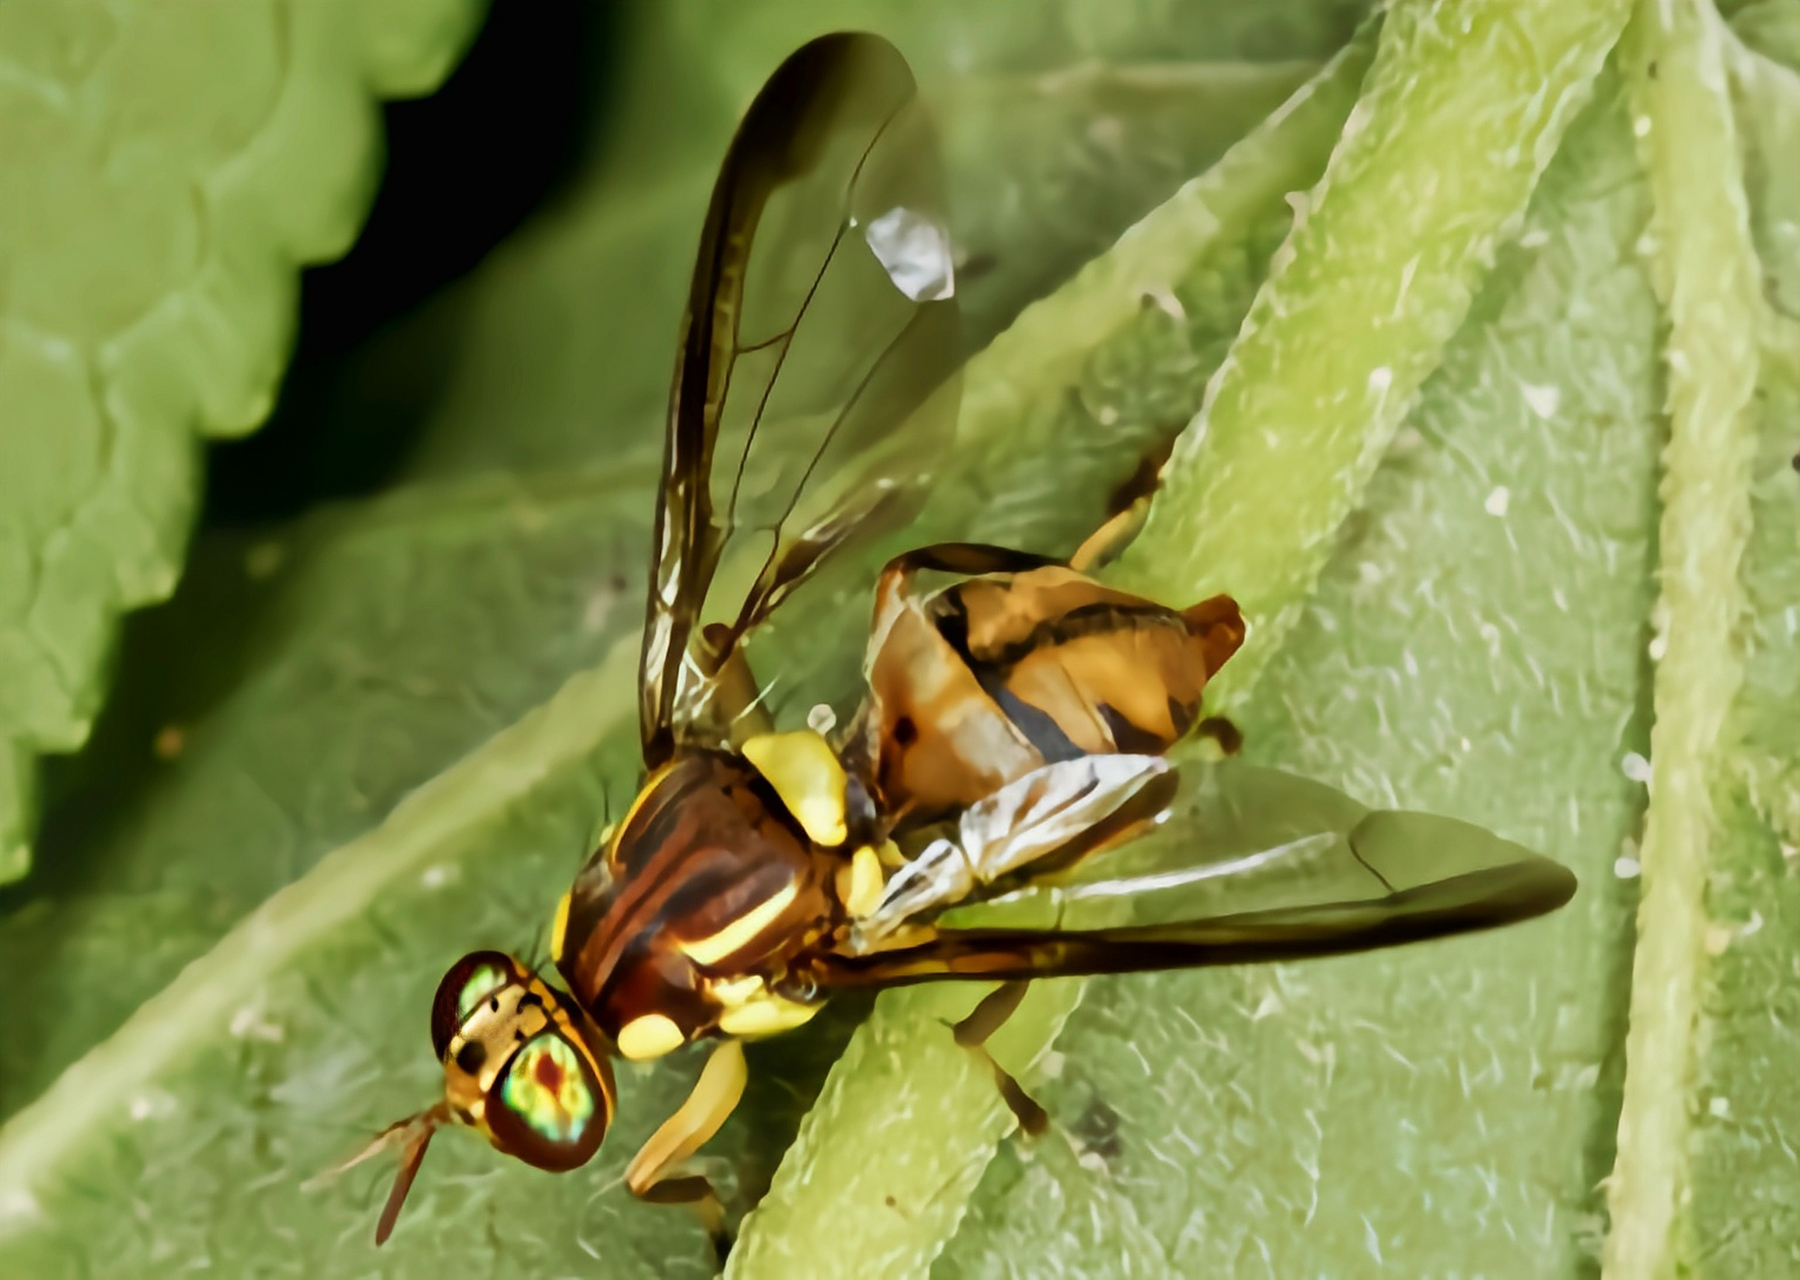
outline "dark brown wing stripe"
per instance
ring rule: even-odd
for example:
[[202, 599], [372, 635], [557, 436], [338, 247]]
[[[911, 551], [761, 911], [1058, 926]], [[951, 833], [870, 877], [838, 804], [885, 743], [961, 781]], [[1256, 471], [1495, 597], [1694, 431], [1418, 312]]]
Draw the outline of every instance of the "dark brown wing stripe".
[[1485, 929], [1529, 919], [1561, 906], [1574, 893], [1575, 880], [1558, 866], [1514, 865], [1465, 874], [1397, 893], [1377, 903], [1362, 902], [1250, 913], [1182, 924], [1063, 933], [1014, 930], [946, 930], [925, 944], [859, 956], [832, 953], [818, 958], [814, 977], [825, 988], [878, 987], [948, 979], [993, 979], [1075, 976], [1286, 961], [1353, 953]]

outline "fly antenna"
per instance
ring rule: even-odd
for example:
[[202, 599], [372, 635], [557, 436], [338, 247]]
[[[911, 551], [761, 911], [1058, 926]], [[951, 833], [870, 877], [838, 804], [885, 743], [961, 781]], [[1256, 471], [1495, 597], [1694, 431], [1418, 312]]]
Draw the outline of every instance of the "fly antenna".
[[300, 1188], [304, 1193], [314, 1190], [347, 1171], [397, 1145], [401, 1150], [400, 1165], [377, 1226], [376, 1245], [382, 1245], [391, 1234], [423, 1159], [433, 1134], [450, 1120], [447, 1104], [441, 1101], [431, 1107], [388, 1126], [360, 1151], [345, 1161], [307, 1180]]

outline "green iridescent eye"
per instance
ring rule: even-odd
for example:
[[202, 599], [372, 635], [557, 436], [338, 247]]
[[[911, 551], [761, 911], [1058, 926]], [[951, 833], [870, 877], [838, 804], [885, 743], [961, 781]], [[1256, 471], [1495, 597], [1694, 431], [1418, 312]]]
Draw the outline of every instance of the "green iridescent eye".
[[520, 1050], [500, 1092], [507, 1106], [545, 1139], [562, 1144], [575, 1140], [594, 1114], [595, 1098], [583, 1079], [582, 1065], [575, 1050], [559, 1037], [537, 1037]]
[[442, 1060], [450, 1042], [470, 1016], [485, 1002], [507, 986], [523, 981], [517, 963], [503, 953], [487, 951], [471, 953], [452, 966], [441, 982], [433, 1002], [432, 1035], [437, 1056]]
[[608, 1120], [600, 1085], [585, 1056], [561, 1034], [544, 1031], [520, 1047], [490, 1091], [484, 1117], [497, 1147], [538, 1167], [555, 1170], [572, 1168], [584, 1163], [598, 1146]]
[[509, 981], [509, 975], [498, 966], [484, 965], [475, 970], [464, 983], [457, 997], [457, 1017], [459, 1025], [467, 1020], [470, 1014], [486, 999]]

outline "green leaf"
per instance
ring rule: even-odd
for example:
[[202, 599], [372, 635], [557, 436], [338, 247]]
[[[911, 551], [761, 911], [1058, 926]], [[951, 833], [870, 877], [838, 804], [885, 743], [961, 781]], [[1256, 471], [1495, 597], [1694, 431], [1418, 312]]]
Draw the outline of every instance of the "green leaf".
[[[1644, 891], [1635, 956], [1618, 1158], [1608, 1195], [1614, 1225], [1605, 1260], [1617, 1274], [1671, 1276], [1701, 1270], [1746, 1275], [1791, 1267], [1793, 1233], [1800, 1220], [1794, 1148], [1780, 1136], [1800, 1118], [1787, 1087], [1795, 1057], [1789, 989], [1800, 958], [1790, 923], [1796, 903], [1788, 869], [1800, 838], [1795, 762], [1800, 761], [1800, 672], [1792, 645], [1800, 604], [1794, 552], [1800, 545], [1800, 488], [1793, 457], [1799, 333], [1783, 290], [1797, 264], [1791, 231], [1796, 189], [1783, 141], [1800, 120], [1794, 74], [1743, 51], [1708, 5], [1639, 6], [1628, 54], [1642, 154], [1656, 196], [1651, 258], [1669, 324], [1665, 350], [1671, 435], [1664, 466], [1651, 789], [1642, 847]], [[1748, 128], [1750, 165], [1742, 166], [1738, 122], [1725, 71], [1734, 60]], [[1752, 214], [1745, 168], [1759, 207]]]
[[[1558, 6], [1481, 14], [1447, 37], [1431, 8], [1401, 9], [1383, 26], [1379, 51], [1323, 177], [1303, 205], [1195, 426], [1177, 449], [1149, 525], [1118, 567], [1125, 583], [1180, 602], [1229, 588], [1245, 605], [1253, 636], [1228, 670], [1255, 673], [1296, 618], [1326, 555], [1416, 390], [1467, 311], [1472, 279], [1491, 261], [1496, 241], [1513, 224], [1624, 20], [1623, 5], [1573, 10]], [[959, 992], [903, 991], [884, 997], [826, 1086], [772, 1192], [752, 1218], [731, 1264], [734, 1275], [839, 1274], [864, 1256], [907, 1273], [930, 1263], [959, 1221], [976, 1172], [1010, 1122], [986, 1074], [932, 1025], [959, 1008]], [[1005, 1030], [1005, 1048], [1024, 1063], [1048, 1048], [1079, 995], [1079, 984], [1042, 984]], [[1325, 91], [1362, 79], [1355, 49], [1324, 80]], [[1187, 211], [1166, 206], [1136, 232], [1148, 239]], [[1517, 38], [1510, 58], [1496, 58], [1492, 23]], [[1408, 183], [1427, 155], [1449, 180]], [[1044, 304], [1080, 306], [1084, 315], [1106, 312], [1071, 292]], [[865, 1159], [871, 1149], [889, 1153], [878, 1166]], [[1466, 172], [1445, 159], [1466, 156]]]
[[[1594, 1183], [1608, 1170], [1617, 1085], [1605, 1068], [1619, 1032], [1622, 991], [1610, 972], [1629, 937], [1632, 888], [1613, 869], [1643, 802], [1619, 761], [1643, 746], [1641, 648], [1651, 589], [1655, 473], [1654, 297], [1632, 251], [1647, 206], [1616, 79], [1607, 73], [1539, 186], [1517, 240], [1505, 249], [1331, 552], [1314, 599], [1238, 714], [1249, 756], [1331, 782], [1368, 801], [1430, 809], [1477, 821], [1565, 861], [1582, 880], [1575, 902], [1550, 920], [1483, 937], [1321, 964], [1094, 982], [1057, 1043], [1042, 1101], [1071, 1124], [1076, 1149], [1021, 1157], [995, 1164], [940, 1269], [947, 1275], [1032, 1274], [1049, 1265], [1027, 1207], [1054, 1197], [1127, 1216], [1131, 1254], [1153, 1273], [1583, 1274], [1598, 1236]], [[1067, 1264], [1073, 1274], [1125, 1275], [1128, 1258], [1103, 1236]]]
[[194, 436], [243, 434], [267, 416], [290, 342], [299, 266], [343, 253], [371, 199], [380, 156], [375, 98], [418, 95], [435, 87], [469, 41], [482, 8], [472, 0], [414, 0], [372, 11], [350, 3], [114, 6], [9, 5], [0, 22], [0, 185], [25, 195], [0, 211], [0, 405], [0, 468], [9, 478], [4, 524], [0, 524], [0, 883], [25, 874], [36, 815], [36, 755], [79, 748], [101, 703], [120, 613], [170, 595], [194, 516], [199, 484]]
[[[624, 187], [592, 179], [414, 320], [379, 338], [321, 411], [330, 418], [402, 402], [411, 371], [457, 356], [405, 485], [395, 493], [251, 536], [206, 536], [174, 603], [133, 623], [120, 690], [90, 748], [67, 773], [46, 833], [48, 867], [0, 931], [22, 1029], [0, 1052], [0, 1085], [12, 1116], [0, 1140], [7, 1265], [55, 1275], [75, 1256], [134, 1257], [151, 1274], [203, 1254], [227, 1272], [271, 1266], [333, 1275], [364, 1269], [379, 1178], [360, 1172], [313, 1194], [298, 1187], [435, 1087], [421, 1027], [431, 990], [448, 961], [472, 945], [525, 946], [634, 776], [631, 679], [667, 363], [695, 224], [733, 107], [665, 154], [658, 179]], [[1231, 46], [1208, 44], [1212, 71], [1091, 64], [1020, 117], [1000, 120], [986, 66], [950, 76], [945, 47], [913, 56], [966, 104], [952, 154], [980, 156], [982, 131], [1006, 129], [1016, 166], [973, 173], [969, 233], [1031, 244], [991, 272], [985, 324], [998, 328], [1026, 290], [1050, 286], [1263, 115], [1310, 63], [1236, 64]], [[595, 1191], [679, 1098], [693, 1063], [624, 1074], [626, 1115], [595, 1172], [551, 1181], [467, 1143], [442, 1142], [384, 1263], [408, 1275], [474, 1266], [579, 1269], [601, 1252], [619, 1274], [701, 1271], [708, 1251], [686, 1220]], [[991, 522], [998, 536], [1079, 538], [1145, 441], [1186, 419], [1199, 392], [1192, 356], [1174, 374], [1180, 407], [1147, 403], [1065, 477], [996, 440], [972, 441], [967, 476], [938, 518], [965, 523], [996, 485], [1038, 495]], [[735, 1127], [723, 1144], [752, 1186], [771, 1169], [843, 1032], [787, 1047], [752, 1096], [759, 1127]], [[1066, 224], [990, 230], [1005, 181], [1028, 206], [1039, 184], [1083, 214]], [[643, 75], [662, 83], [687, 46], [650, 36], [638, 52]], [[1088, 101], [1114, 102], [1121, 131], [1102, 148], [1083, 144]], [[1221, 277], [1245, 302], [1278, 226]], [[822, 603], [811, 615], [847, 662], [859, 642]], [[263, 1226], [224, 1236], [212, 1224], [280, 1222], [278, 1249]], [[145, 1215], [114, 1211], [144, 1174]], [[209, 1135], [231, 1135], [200, 1168], [189, 1157]], [[1173, 127], [1197, 106], [1208, 114], [1198, 131]], [[1186, 350], [1181, 329], [1169, 327], [1165, 349]], [[485, 1213], [495, 1230], [465, 1233]]]

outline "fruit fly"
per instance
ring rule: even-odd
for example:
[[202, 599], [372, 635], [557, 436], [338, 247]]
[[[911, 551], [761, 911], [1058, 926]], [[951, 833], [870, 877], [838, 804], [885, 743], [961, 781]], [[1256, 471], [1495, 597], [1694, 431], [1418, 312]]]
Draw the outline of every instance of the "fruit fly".
[[[630, 1161], [624, 1182], [640, 1198], [707, 1200], [710, 1190], [681, 1167], [727, 1118], [745, 1087], [744, 1041], [800, 1027], [836, 992], [949, 979], [1002, 982], [957, 1034], [976, 1052], [1031, 978], [1283, 960], [1357, 951], [1519, 921], [1560, 907], [1576, 886], [1566, 869], [1474, 826], [1428, 814], [1371, 811], [1321, 784], [1231, 760], [1173, 762], [1166, 754], [1195, 726], [1205, 685], [1245, 638], [1244, 619], [1225, 595], [1180, 610], [1107, 586], [1088, 573], [1107, 545], [1093, 540], [1067, 561], [972, 543], [924, 546], [890, 561], [877, 579], [861, 707], [842, 727], [775, 729], [746, 660], [745, 641], [794, 590], [845, 549], [910, 521], [951, 438], [960, 347], [954, 264], [927, 127], [904, 59], [877, 36], [838, 33], [806, 44], [776, 71], [749, 108], [724, 159], [702, 234], [675, 366], [640, 666], [641, 792], [560, 901], [552, 932], [555, 984], [499, 951], [468, 954], [448, 971], [433, 1002], [430, 1034], [446, 1078], [442, 1100], [385, 1131], [370, 1148], [401, 1147], [401, 1168], [377, 1230], [386, 1239], [436, 1128], [473, 1127], [499, 1150], [545, 1170], [572, 1170], [595, 1154], [615, 1110], [612, 1059], [651, 1060], [701, 1040], [715, 1046], [690, 1097]], [[1030, 1102], [999, 1072], [1007, 1098], [1030, 1120]], [[720, 581], [721, 564], [749, 566], [735, 583]]]

